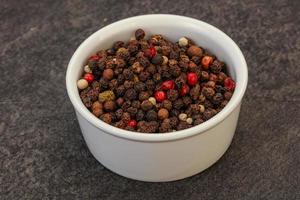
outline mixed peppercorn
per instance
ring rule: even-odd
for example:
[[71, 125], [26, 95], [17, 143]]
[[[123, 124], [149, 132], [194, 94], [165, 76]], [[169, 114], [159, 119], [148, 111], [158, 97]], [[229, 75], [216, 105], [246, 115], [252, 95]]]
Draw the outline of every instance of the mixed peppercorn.
[[89, 58], [86, 65], [82, 77], [77, 83], [82, 101], [87, 108], [97, 117], [103, 121], [116, 127], [132, 131], [147, 133], [162, 133], [185, 129], [202, 123], [210, 119], [224, 108], [230, 99], [235, 88], [235, 83], [231, 77], [226, 73], [226, 65], [205, 49], [198, 46], [191, 40], [185, 37], [180, 38], [178, 42], [174, 43], [169, 41], [161, 35], [153, 35], [149, 39], [145, 39], [145, 33], [141, 28], [135, 31], [135, 38], [126, 43], [119, 41], [115, 42], [112, 48], [105, 50], [101, 50]]

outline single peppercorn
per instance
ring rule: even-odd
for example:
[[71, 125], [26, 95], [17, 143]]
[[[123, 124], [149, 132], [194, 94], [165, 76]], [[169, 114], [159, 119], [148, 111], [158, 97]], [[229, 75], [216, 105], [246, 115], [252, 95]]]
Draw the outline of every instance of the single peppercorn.
[[141, 104], [141, 109], [145, 111], [146, 111], [150, 110], [153, 106], [153, 104], [148, 100], [144, 100]]
[[201, 57], [203, 52], [202, 49], [194, 45], [192, 46], [190, 46], [187, 51], [187, 53], [190, 57], [197, 56]]
[[137, 94], [136, 89], [135, 91], [132, 87], [131, 89], [129, 89], [125, 92], [124, 97], [126, 100], [133, 100], [137, 98]]
[[169, 113], [167, 109], [163, 108], [162, 108], [158, 111], [157, 115], [158, 113], [158, 118], [161, 120], [163, 120], [169, 117]]
[[202, 90], [203, 95], [207, 98], [212, 98], [213, 97], [215, 93], [214, 89], [213, 89], [209, 87], [204, 87]]
[[163, 58], [160, 54], [156, 54], [151, 60], [151, 62], [155, 65], [161, 65], [163, 62], [164, 61]]
[[104, 113], [106, 114], [102, 114], [100, 117], [100, 119], [106, 123], [110, 124], [112, 121], [112, 115], [109, 113]]
[[149, 121], [156, 121], [157, 119], [157, 113], [153, 110], [149, 110], [146, 114], [146, 116], [145, 116], [148, 122]]
[[219, 105], [223, 100], [224, 99], [222, 94], [221, 93], [217, 93], [212, 97], [211, 102], [216, 105]]
[[179, 95], [177, 90], [172, 89], [167, 91], [167, 96], [168, 100], [173, 101], [175, 101], [178, 97]]
[[103, 71], [103, 75], [102, 75], [104, 79], [109, 80], [111, 80], [113, 78], [114, 74], [113, 70], [111, 69], [106, 69]]
[[107, 111], [108, 112], [113, 111], [117, 108], [116, 107], [115, 101], [110, 100], [103, 103], [105, 104], [103, 106], [106, 112]]
[[167, 99], [163, 101], [163, 107], [170, 111], [172, 108], [172, 102], [169, 100]]
[[138, 40], [140, 40], [144, 38], [145, 37], [145, 33], [143, 29], [137, 29], [135, 32], [135, 38]]
[[120, 107], [123, 105], [124, 101], [125, 100], [121, 97], [116, 100], [116, 104]]

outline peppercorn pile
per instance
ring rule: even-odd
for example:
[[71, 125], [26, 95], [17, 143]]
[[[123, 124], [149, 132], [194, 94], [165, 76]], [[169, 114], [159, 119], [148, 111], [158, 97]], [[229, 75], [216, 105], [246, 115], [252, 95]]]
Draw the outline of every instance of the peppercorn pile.
[[235, 87], [235, 82], [226, 73], [226, 65], [206, 50], [193, 43], [193, 41], [185, 37], [180, 38], [178, 42], [174, 43], [169, 41], [161, 35], [153, 35], [149, 39], [145, 39], [145, 33], [141, 28], [135, 31], [135, 36], [127, 43], [120, 41], [115, 42], [112, 48], [105, 50], [101, 50], [89, 58], [82, 77], [77, 83], [82, 101], [87, 108], [97, 117], [103, 121], [116, 127], [132, 131], [147, 133], [154, 133], [158, 132], [163, 133], [186, 129], [204, 122], [210, 119], [224, 108], [230, 99]]

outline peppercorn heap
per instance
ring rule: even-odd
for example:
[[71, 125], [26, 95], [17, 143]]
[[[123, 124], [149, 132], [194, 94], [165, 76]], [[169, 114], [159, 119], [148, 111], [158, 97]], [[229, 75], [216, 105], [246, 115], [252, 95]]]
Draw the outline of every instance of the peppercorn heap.
[[101, 50], [89, 58], [86, 65], [82, 77], [77, 83], [82, 101], [87, 108], [97, 117], [103, 121], [116, 127], [132, 131], [148, 133], [153, 133], [158, 132], [162, 133], [185, 129], [202, 123], [210, 119], [224, 108], [230, 99], [235, 87], [235, 82], [226, 73], [226, 65], [206, 50], [196, 45], [189, 39], [185, 37], [180, 38], [178, 42], [174, 43], [169, 41], [161, 35], [153, 35], [149, 39], [145, 39], [145, 33], [141, 28], [135, 31], [135, 38], [126, 43], [119, 41], [115, 42], [112, 48], [105, 50]]

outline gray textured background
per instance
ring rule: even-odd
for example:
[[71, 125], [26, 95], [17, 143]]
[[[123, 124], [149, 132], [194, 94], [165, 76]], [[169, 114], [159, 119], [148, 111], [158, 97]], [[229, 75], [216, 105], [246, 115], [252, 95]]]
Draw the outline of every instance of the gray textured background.
[[[221, 199], [300, 199], [300, 133], [299, 129], [300, 109], [300, 24], [300, 1], [239, 1], [174, 1], [166, 0], [152, 1], [148, 0], [122, 1], [91, 1], [77, 0], [56, 1], [48, 0], [44, 1], [34, 0], [21, 1], [15, 0], [0, 0], [0, 65], [1, 69], [0, 118], [0, 199]], [[243, 51], [249, 66], [249, 84], [240, 115], [240, 119], [232, 145], [221, 160], [203, 173], [184, 180], [168, 183], [147, 183], [130, 180], [119, 176], [106, 169], [91, 156], [83, 140], [71, 105], [68, 99], [65, 88], [65, 72], [68, 61], [79, 44], [88, 36], [100, 28], [110, 23], [127, 17], [147, 13], [170, 13], [184, 15], [203, 20], [216, 26], [233, 38]]]

